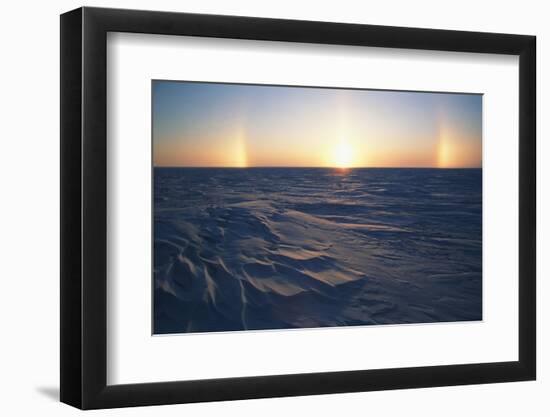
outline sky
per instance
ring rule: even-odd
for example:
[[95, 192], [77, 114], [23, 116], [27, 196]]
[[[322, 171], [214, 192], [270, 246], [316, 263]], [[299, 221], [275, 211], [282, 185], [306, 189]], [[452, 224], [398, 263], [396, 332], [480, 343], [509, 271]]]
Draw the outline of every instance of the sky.
[[335, 167], [343, 168], [364, 167], [419, 167], [464, 168], [481, 167], [482, 153], [482, 95], [300, 87], [168, 81], [154, 80], [152, 86], [153, 159], [156, 166], [193, 167]]

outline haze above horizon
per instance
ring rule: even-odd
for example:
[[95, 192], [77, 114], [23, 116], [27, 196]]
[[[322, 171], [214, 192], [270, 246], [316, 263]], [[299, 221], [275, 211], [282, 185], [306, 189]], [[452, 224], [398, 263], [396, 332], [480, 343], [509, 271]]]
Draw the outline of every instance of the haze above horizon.
[[155, 167], [261, 168], [480, 168], [482, 157], [482, 96], [473, 94], [413, 92], [253, 85], [163, 81], [154, 80], [152, 85], [153, 161]]

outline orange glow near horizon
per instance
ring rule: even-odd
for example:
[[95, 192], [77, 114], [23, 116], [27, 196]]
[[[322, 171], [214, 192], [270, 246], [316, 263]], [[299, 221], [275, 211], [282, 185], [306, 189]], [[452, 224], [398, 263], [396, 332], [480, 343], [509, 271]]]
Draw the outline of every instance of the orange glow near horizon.
[[477, 95], [301, 88], [203, 83], [167, 82], [161, 81], [153, 86], [153, 157], [155, 166], [222, 167], [329, 167], [342, 168], [367, 167], [427, 167], [452, 168], [481, 166], [481, 96]]

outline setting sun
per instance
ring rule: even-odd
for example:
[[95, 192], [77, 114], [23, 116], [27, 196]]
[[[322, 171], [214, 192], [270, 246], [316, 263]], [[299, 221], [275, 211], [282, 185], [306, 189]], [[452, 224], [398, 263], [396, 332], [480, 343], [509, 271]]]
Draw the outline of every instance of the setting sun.
[[333, 163], [335, 167], [342, 168], [347, 168], [351, 166], [353, 162], [353, 151], [352, 146], [345, 142], [340, 142], [334, 149], [333, 159]]

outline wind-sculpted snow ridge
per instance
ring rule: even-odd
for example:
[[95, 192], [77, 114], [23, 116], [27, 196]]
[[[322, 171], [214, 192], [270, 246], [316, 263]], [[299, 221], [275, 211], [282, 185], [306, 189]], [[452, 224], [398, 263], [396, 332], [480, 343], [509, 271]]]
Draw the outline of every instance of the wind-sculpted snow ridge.
[[482, 252], [481, 169], [377, 169], [267, 168], [230, 169], [216, 168], [154, 168], [154, 330], [155, 334], [385, 324], [419, 323], [482, 320]]

